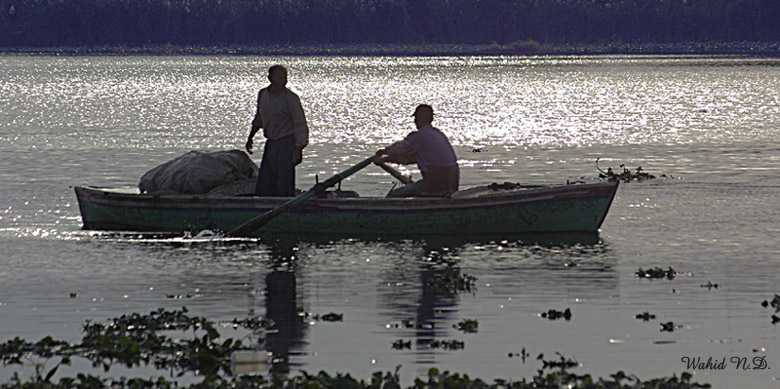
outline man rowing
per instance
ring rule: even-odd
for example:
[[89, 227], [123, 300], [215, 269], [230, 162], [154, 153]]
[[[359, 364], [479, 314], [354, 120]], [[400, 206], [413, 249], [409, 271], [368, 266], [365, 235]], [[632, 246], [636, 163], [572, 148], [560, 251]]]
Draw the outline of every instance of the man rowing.
[[423, 179], [414, 183], [394, 190], [389, 193], [387, 197], [405, 197], [428, 196], [437, 197], [448, 196], [458, 190], [459, 184], [459, 169], [456, 155], [447, 137], [438, 129], [432, 126], [434, 115], [433, 109], [430, 105], [422, 104], [416, 107], [413, 116], [417, 131], [413, 131], [402, 140], [395, 143], [376, 152], [375, 163], [384, 161], [401, 164], [410, 164], [417, 163]]

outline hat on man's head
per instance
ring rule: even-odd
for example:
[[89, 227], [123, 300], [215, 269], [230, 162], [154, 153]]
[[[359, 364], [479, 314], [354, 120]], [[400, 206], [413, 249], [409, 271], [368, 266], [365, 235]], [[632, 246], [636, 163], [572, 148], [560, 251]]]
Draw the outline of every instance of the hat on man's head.
[[433, 117], [434, 113], [433, 114], [433, 109], [430, 105], [424, 104], [422, 104], [417, 106], [412, 116], [416, 116], [419, 114], [427, 114]]

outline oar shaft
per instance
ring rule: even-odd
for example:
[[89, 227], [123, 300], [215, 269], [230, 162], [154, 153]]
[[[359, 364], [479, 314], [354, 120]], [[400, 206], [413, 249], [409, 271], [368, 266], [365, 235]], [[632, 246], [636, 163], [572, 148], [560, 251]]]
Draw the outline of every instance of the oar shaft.
[[384, 162], [377, 163], [377, 165], [407, 186], [414, 182], [409, 177], [404, 175], [397, 170], [388, 165]]
[[296, 197], [271, 210], [249, 220], [226, 234], [227, 236], [236, 237], [241, 237], [250, 236], [256, 231], [276, 217], [290, 209], [292, 207], [318, 194], [323, 192], [328, 188], [335, 185], [344, 179], [372, 163], [374, 158], [373, 156], [335, 175], [323, 182], [317, 184], [307, 191]]

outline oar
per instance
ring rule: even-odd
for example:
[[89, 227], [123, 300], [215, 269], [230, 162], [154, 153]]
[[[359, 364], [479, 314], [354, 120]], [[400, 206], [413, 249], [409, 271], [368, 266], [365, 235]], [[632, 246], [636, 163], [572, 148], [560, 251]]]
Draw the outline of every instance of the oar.
[[406, 185], [413, 183], [413, 180], [409, 177], [404, 175], [395, 169], [385, 163], [383, 160], [382, 162], [375, 163], [388, 173]]
[[360, 170], [373, 162], [374, 157], [372, 156], [357, 164], [337, 174], [325, 181], [317, 184], [307, 191], [284, 203], [276, 208], [256, 217], [253, 218], [226, 234], [230, 237], [243, 237], [250, 236], [256, 231], [276, 217], [285, 212], [292, 207], [318, 194], [323, 193], [326, 189], [335, 185], [344, 179]]

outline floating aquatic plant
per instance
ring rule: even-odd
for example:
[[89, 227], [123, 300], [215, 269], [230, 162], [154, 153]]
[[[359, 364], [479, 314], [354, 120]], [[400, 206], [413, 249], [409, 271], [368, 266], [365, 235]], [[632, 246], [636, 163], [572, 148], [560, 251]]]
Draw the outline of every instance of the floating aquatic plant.
[[[239, 349], [250, 349], [231, 339], [219, 343], [215, 323], [204, 318], [189, 315], [184, 307], [181, 311], [156, 310], [147, 315], [131, 314], [112, 319], [106, 324], [87, 322], [84, 328], [85, 335], [82, 343], [77, 345], [47, 337], [34, 344], [18, 338], [0, 344], [0, 360], [5, 364], [21, 364], [23, 359], [33, 356], [46, 359], [60, 358], [59, 364], [47, 372], [43, 368], [43, 364], [36, 364], [33, 376], [24, 381], [16, 372], [7, 383], [0, 383], [0, 388], [41, 388], [54, 389], [87, 388], [270, 388], [352, 388], [356, 389], [401, 388], [400, 366], [393, 372], [375, 372], [368, 381], [358, 380], [347, 374], [321, 372], [315, 375], [303, 372], [296, 376], [234, 375], [227, 362], [231, 353]], [[691, 383], [692, 376], [688, 373], [644, 381], [619, 371], [608, 378], [594, 378], [589, 375], [579, 375], [567, 371], [580, 366], [577, 361], [557, 353], [559, 359], [545, 360], [543, 354], [538, 355], [543, 367], [530, 379], [495, 380], [490, 386], [484, 381], [456, 373], [442, 372], [434, 368], [429, 370], [426, 378], [416, 378], [410, 389], [459, 388], [478, 388], [517, 389], [564, 387], [575, 389], [584, 388], [710, 388], [708, 384]], [[107, 378], [78, 372], [75, 377], [61, 377], [57, 383], [52, 381], [60, 364], [70, 365], [72, 357], [81, 357], [102, 364], [122, 363], [132, 367], [147, 359], [152, 363], [170, 367], [171, 378]], [[252, 330], [268, 328], [274, 323], [264, 318], [250, 317], [220, 323], [224, 326], [238, 326]], [[456, 340], [436, 340], [430, 343], [430, 347], [451, 350], [464, 349], [464, 342]], [[191, 372], [204, 377], [202, 382], [181, 386], [175, 379], [186, 372]], [[172, 340], [160, 332], [191, 332], [194, 339], [179, 338]], [[411, 348], [411, 341], [394, 341], [394, 348]], [[514, 354], [524, 358], [528, 355], [524, 347], [522, 353]]]
[[675, 270], [670, 267], [666, 271], [659, 267], [657, 267], [650, 269], [644, 269], [640, 267], [635, 273], [639, 278], [656, 279], [666, 278], [672, 280], [678, 274]]
[[435, 291], [441, 292], [452, 295], [458, 292], [465, 292], [476, 293], [476, 287], [475, 283], [477, 279], [476, 277], [466, 274], [459, 274], [459, 271], [453, 267], [449, 266], [441, 273], [437, 273], [428, 279], [427, 286]]
[[449, 340], [434, 340], [428, 345], [432, 348], [439, 348], [452, 351], [453, 350], [463, 349], [465, 347], [465, 343], [463, 341], [459, 341], [455, 339]]
[[[88, 320], [82, 329], [84, 335], [80, 344], [72, 344], [47, 337], [36, 343], [27, 342], [17, 337], [0, 345], [0, 360], [5, 364], [22, 364], [22, 358], [33, 356], [50, 359], [59, 356], [60, 362], [45, 376], [50, 378], [61, 364], [69, 365], [72, 357], [80, 357], [91, 361], [94, 367], [102, 367], [107, 372], [114, 363], [130, 367], [145, 365], [151, 365], [159, 369], [167, 369], [179, 371], [180, 375], [188, 371], [207, 377], [220, 375], [220, 373], [231, 374], [229, 357], [234, 351], [250, 349], [239, 340], [228, 339], [219, 342], [220, 334], [216, 331], [215, 323], [200, 317], [188, 315], [186, 308], [175, 311], [157, 310], [145, 315], [135, 313], [112, 319], [108, 324], [96, 323]], [[234, 321], [253, 330], [271, 323], [260, 320]], [[191, 338], [165, 336], [163, 332], [187, 333], [191, 331]]]
[[393, 342], [392, 347], [394, 349], [399, 349], [397, 350], [406, 349], [411, 349], [411, 341], [405, 341], [402, 339], [400, 339]]
[[339, 314], [331, 312], [331, 313], [326, 314], [321, 316], [321, 320], [326, 321], [334, 322], [337, 321], [343, 321], [343, 314]]
[[564, 370], [570, 368], [574, 368], [579, 366], [579, 363], [575, 360], [568, 358], [564, 357], [560, 352], [555, 354], [559, 356], [559, 360], [544, 360], [544, 354], [540, 354], [537, 358], [537, 360], [541, 360], [543, 364], [543, 369], [559, 369]]
[[671, 321], [669, 321], [665, 323], [660, 323], [661, 327], [662, 327], [660, 331], [663, 332], [672, 332], [676, 329], [682, 328], [682, 326], [678, 325], [677, 325]]
[[[273, 376], [269, 378], [261, 376], [241, 376], [231, 380], [219, 379], [205, 384], [181, 385], [163, 378], [125, 378], [113, 379], [80, 374], [75, 378], [62, 378], [58, 384], [45, 381], [36, 377], [26, 383], [16, 373], [10, 383], [0, 387], [7, 388], [45, 388], [50, 389], [95, 388], [111, 387], [117, 389], [128, 388], [220, 388], [304, 388], [401, 389], [400, 367], [393, 372], [375, 372], [368, 381], [355, 379], [349, 374], [337, 373], [333, 375], [323, 371], [315, 375], [302, 371], [299, 375], [290, 377]], [[607, 378], [595, 378], [588, 374], [579, 375], [564, 369], [553, 371], [539, 370], [538, 374], [529, 379], [522, 378], [509, 380], [495, 379], [491, 385], [479, 378], [472, 378], [465, 374], [453, 373], [432, 368], [428, 372], [427, 377], [415, 379], [413, 384], [405, 389], [474, 388], [516, 389], [553, 388], [565, 387], [572, 389], [621, 389], [638, 388], [692, 389], [711, 388], [709, 384], [692, 382], [693, 376], [685, 371], [679, 377], [675, 376], [642, 381], [634, 375], [628, 375], [622, 371], [612, 374]]]
[[541, 317], [546, 318], [550, 320], [555, 320], [563, 318], [567, 321], [571, 320], [572, 314], [570, 308], [566, 308], [565, 311], [558, 311], [554, 309], [550, 309], [546, 312], [541, 313]]
[[[602, 170], [598, 165], [600, 158], [596, 158], [596, 164], [597, 168], [600, 173], [598, 177], [610, 181], [619, 181], [623, 182], [640, 181], [657, 178], [656, 176], [645, 172], [641, 166], [632, 171], [627, 168], [624, 164], [618, 166], [623, 170], [620, 172], [616, 172], [609, 166], [606, 171]], [[667, 179], [667, 175], [663, 174], [660, 176]], [[673, 178], [670, 175], [669, 178]]]
[[636, 319], [640, 319], [644, 321], [648, 321], [651, 319], [655, 319], [656, 316], [648, 312], [644, 312], [641, 314], [634, 315]]
[[525, 347], [523, 347], [520, 353], [511, 353], [513, 352], [508, 353], [508, 357], [510, 358], [514, 357], [518, 357], [522, 358], [522, 361], [525, 362], [527, 357], [528, 357], [531, 355], [527, 353]]
[[[780, 312], [780, 295], [776, 294], [775, 294], [773, 299], [770, 301], [764, 300], [761, 305], [766, 308], [770, 307], [770, 306], [774, 308], [775, 309], [775, 313]], [[773, 314], [771, 318], [772, 320], [772, 324], [774, 325], [780, 322], [780, 317], [779, 317], [775, 314]]]
[[452, 327], [467, 333], [476, 333], [478, 329], [478, 321], [476, 320], [470, 319], [466, 319], [456, 324]]
[[708, 290], [710, 290], [714, 288], [717, 289], [719, 286], [720, 285], [716, 283], [712, 283], [711, 281], [708, 281], [707, 284], [703, 284], [699, 286], [708, 288]]
[[775, 312], [780, 312], [780, 295], [776, 294], [775, 294], [773, 299], [770, 301], [765, 300], [762, 302], [762, 306], [766, 308], [770, 306], [774, 307], [775, 308]]

